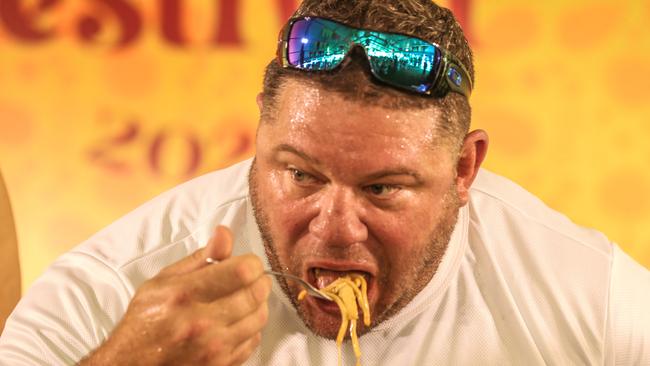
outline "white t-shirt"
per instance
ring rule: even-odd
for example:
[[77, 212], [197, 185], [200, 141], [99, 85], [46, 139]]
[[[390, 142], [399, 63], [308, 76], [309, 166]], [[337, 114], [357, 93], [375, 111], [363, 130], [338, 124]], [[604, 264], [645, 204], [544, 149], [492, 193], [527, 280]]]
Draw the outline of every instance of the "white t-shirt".
[[[650, 272], [635, 262], [599, 232], [577, 226], [510, 181], [482, 169], [473, 185], [469, 203], [460, 210], [458, 222], [446, 253], [433, 279], [401, 312], [360, 338], [363, 365], [650, 365]], [[252, 212], [247, 183], [249, 160], [229, 168], [200, 177], [164, 193], [108, 227], [57, 260], [33, 285], [12, 314], [0, 339], [0, 364], [12, 366], [74, 364], [103, 342], [123, 315], [136, 289], [163, 268], [205, 245], [217, 224], [228, 225], [235, 234], [235, 255], [250, 252], [265, 258], [260, 236]], [[262, 335], [262, 342], [246, 365], [337, 365], [336, 342], [314, 336], [304, 325], [275, 282], [269, 301], [269, 322]], [[353, 365], [355, 360], [349, 344], [344, 344], [344, 365]]]

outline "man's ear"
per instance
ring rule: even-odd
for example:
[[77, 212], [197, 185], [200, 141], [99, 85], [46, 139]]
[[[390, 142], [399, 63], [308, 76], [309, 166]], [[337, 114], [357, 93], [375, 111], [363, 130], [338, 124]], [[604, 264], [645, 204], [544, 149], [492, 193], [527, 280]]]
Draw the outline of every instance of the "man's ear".
[[482, 130], [475, 130], [466, 135], [459, 156], [458, 162], [456, 168], [456, 185], [459, 201], [464, 206], [469, 200], [469, 190], [487, 153], [489, 138], [486, 132]]
[[261, 92], [257, 95], [256, 100], [259, 110], [260, 114], [262, 113], [263, 105], [263, 98], [264, 96], [262, 92]]

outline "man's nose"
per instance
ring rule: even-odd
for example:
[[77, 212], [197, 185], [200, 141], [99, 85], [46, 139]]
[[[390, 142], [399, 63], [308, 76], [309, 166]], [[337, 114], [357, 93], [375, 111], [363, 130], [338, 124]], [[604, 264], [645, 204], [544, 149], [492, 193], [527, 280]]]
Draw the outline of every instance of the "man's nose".
[[345, 246], [360, 242], [366, 241], [368, 236], [367, 226], [360, 218], [362, 208], [357, 197], [352, 190], [342, 188], [330, 187], [319, 200], [319, 212], [311, 221], [309, 225], [310, 232], [321, 240], [331, 245]]

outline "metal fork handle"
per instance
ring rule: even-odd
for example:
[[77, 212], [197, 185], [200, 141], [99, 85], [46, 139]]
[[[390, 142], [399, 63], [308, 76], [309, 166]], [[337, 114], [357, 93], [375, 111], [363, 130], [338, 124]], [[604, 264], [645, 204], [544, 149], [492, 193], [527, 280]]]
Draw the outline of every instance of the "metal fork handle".
[[326, 300], [333, 301], [332, 298], [301, 278], [287, 273], [278, 272], [269, 270], [265, 270], [264, 273], [276, 276], [280, 276], [291, 279], [295, 281], [300, 283], [303, 288], [313, 296], [321, 298]]
[[[280, 276], [291, 279], [300, 283], [303, 288], [313, 296], [327, 300], [332, 301], [334, 300], [331, 297], [321, 291], [299, 277], [286, 273], [269, 270], [265, 270], [264, 273], [269, 275]], [[219, 262], [211, 258], [206, 258], [206, 263], [211, 264]]]

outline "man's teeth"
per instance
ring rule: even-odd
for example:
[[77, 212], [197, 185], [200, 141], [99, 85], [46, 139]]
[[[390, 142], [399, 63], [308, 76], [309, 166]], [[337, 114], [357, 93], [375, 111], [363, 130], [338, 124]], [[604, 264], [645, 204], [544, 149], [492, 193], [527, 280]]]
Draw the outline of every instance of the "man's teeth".
[[317, 277], [316, 280], [316, 284], [318, 289], [322, 289], [324, 288], [332, 282], [334, 281], [329, 281], [329, 278], [321, 277]]

